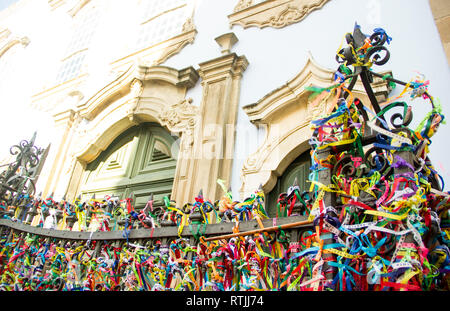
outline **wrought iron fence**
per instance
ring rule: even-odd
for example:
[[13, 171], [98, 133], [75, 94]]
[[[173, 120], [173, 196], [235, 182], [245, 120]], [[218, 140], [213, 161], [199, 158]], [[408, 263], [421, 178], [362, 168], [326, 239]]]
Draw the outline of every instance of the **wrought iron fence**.
[[[449, 290], [449, 245], [450, 240], [449, 217], [450, 195], [443, 191], [443, 182], [429, 160], [427, 148], [433, 135], [444, 119], [437, 102], [427, 91], [428, 82], [420, 79], [407, 83], [373, 72], [373, 65], [384, 65], [389, 59], [389, 52], [385, 45], [392, 40], [382, 28], [375, 29], [372, 35], [366, 36], [356, 24], [353, 34], [346, 34], [347, 46], [339, 50], [336, 58], [340, 65], [335, 74], [335, 84], [327, 88], [310, 87], [312, 101], [332, 100], [329, 113], [312, 122], [314, 133], [310, 141], [312, 162], [309, 191], [301, 191], [296, 183], [279, 196], [277, 204], [279, 218], [268, 218], [261, 188], [242, 202], [233, 201], [231, 193], [224, 188], [224, 196], [216, 202], [207, 201], [200, 192], [193, 203], [179, 204], [166, 198], [162, 207], [153, 207], [152, 195], [143, 209], [135, 210], [131, 198], [122, 199], [110, 197], [83, 202], [78, 198], [71, 202], [18, 193], [16, 206], [6, 206], [1, 219], [1, 288], [5, 290], [303, 290]], [[399, 101], [402, 96], [423, 97], [431, 103], [431, 110], [419, 127], [413, 130], [408, 127], [413, 117], [411, 107], [404, 101]], [[398, 97], [379, 103], [370, 85], [374, 76], [405, 87]], [[360, 78], [371, 104], [364, 103], [352, 94], [352, 89]], [[389, 117], [395, 108], [401, 110]]]

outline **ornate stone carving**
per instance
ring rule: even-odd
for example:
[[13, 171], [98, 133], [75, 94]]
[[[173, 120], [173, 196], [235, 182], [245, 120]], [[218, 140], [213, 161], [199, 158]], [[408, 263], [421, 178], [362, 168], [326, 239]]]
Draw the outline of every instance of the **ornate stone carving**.
[[307, 7], [299, 8], [288, 5], [287, 8], [278, 15], [273, 17], [269, 19], [269, 25], [276, 28], [280, 28], [299, 21], [305, 17], [309, 10]]
[[[153, 61], [151, 65], [157, 65], [161, 64], [167, 60], [169, 58], [174, 55], [178, 53], [188, 44], [192, 44], [194, 41], [197, 32], [194, 25], [192, 25], [194, 24], [186, 26], [188, 30], [189, 26], [192, 29], [185, 31], [181, 36], [178, 36], [173, 39], [174, 44], [171, 45], [164, 49], [163, 48], [163, 52], [160, 57]], [[162, 49], [158, 49], [159, 52]], [[182, 37], [184, 39], [179, 39]]]
[[195, 30], [195, 25], [193, 21], [193, 18], [191, 17], [189, 18], [188, 18], [185, 22], [182, 27], [182, 31], [184, 32], [188, 32], [194, 30]]
[[229, 32], [231, 33], [227, 33], [215, 38], [215, 41], [221, 46], [222, 50], [222, 54], [226, 54], [230, 53], [232, 45], [233, 46], [237, 41], [238, 43], [238, 39], [236, 36], [233, 32]]
[[234, 13], [228, 16], [231, 25], [238, 24], [245, 28], [253, 26], [261, 28], [268, 27], [281, 28], [291, 24], [299, 22], [311, 12], [322, 7], [328, 0], [280, 0], [266, 1], [256, 4], [251, 1], [241, 0], [235, 8]]
[[130, 92], [134, 98], [140, 97], [143, 91], [143, 85], [142, 81], [138, 79], [134, 79], [131, 84], [130, 87]]
[[253, 0], [239, 0], [238, 4], [235, 6], [234, 11], [235, 12], [237, 12], [245, 9], [249, 7], [254, 5], [254, 4]]
[[130, 93], [129, 106], [130, 106], [128, 111], [127, 114], [131, 122], [132, 121], [133, 123], [135, 116], [136, 110], [138, 106], [139, 98], [142, 94], [143, 90], [143, 83], [140, 79], [135, 79], [131, 82], [130, 87]]
[[186, 135], [185, 140], [186, 145], [183, 147], [187, 148], [193, 144], [193, 131], [199, 117], [199, 107], [192, 105], [192, 100], [193, 99], [189, 98], [184, 100], [165, 109], [160, 113], [159, 118], [162, 126], [167, 126], [170, 131], [177, 133], [182, 133]]
[[[61, 130], [62, 136], [59, 145], [52, 149], [56, 152], [54, 156], [55, 170], [48, 169], [45, 189], [50, 191], [57, 190], [59, 194], [63, 194], [67, 191], [71, 196], [77, 193], [82, 181], [84, 166], [94, 160], [103, 150], [109, 146], [112, 141], [127, 129], [142, 122], [159, 122], [159, 115], [167, 115], [164, 119], [172, 125], [167, 127], [171, 130], [184, 130], [188, 135], [183, 134], [183, 146], [185, 137], [192, 137], [189, 131], [194, 124], [194, 120], [189, 120], [189, 116], [197, 111], [197, 107], [193, 106], [189, 108], [190, 101], [182, 102], [186, 95], [187, 89], [195, 85], [199, 77], [195, 69], [190, 67], [179, 70], [165, 66], [147, 67], [135, 64], [120, 76], [103, 87], [90, 97], [77, 103], [77, 101], [70, 101], [64, 106], [65, 110], [57, 113], [54, 117], [55, 122]], [[169, 122], [168, 113], [162, 112], [171, 108], [171, 103], [176, 103], [172, 110], [177, 111], [178, 124], [174, 119]], [[73, 91], [70, 95], [75, 98], [81, 97]], [[54, 175], [53, 171], [60, 173]]]
[[21, 44], [24, 48], [25, 47], [30, 43], [30, 39], [28, 37], [24, 36], [23, 37], [13, 36], [11, 38], [11, 31], [8, 29], [1, 29], [0, 32], [0, 57], [3, 55], [10, 49], [17, 44]]

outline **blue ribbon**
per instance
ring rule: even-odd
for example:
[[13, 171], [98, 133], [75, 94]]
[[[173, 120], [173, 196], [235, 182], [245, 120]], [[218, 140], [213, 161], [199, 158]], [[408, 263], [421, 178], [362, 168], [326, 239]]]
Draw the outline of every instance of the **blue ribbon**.
[[383, 28], [376, 28], [372, 31], [374, 31], [374, 33], [379, 34], [382, 36], [386, 36], [386, 41], [389, 45], [392, 40], [392, 37], [389, 36]]

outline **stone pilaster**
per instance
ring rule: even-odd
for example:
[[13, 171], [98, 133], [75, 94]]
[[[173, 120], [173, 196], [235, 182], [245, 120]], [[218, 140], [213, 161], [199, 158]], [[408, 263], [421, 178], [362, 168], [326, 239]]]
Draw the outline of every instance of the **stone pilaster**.
[[227, 53], [222, 56], [199, 64], [199, 72], [202, 82], [203, 93], [200, 108], [200, 118], [194, 134], [193, 164], [190, 168], [192, 173], [191, 177], [190, 202], [200, 189], [203, 189], [204, 197], [211, 200], [219, 199], [222, 194], [221, 190], [217, 183], [217, 179], [223, 179], [229, 184], [231, 177], [232, 162], [234, 151], [235, 129], [239, 104], [240, 86], [242, 75], [249, 64], [245, 56], [239, 56], [234, 53]]
[[450, 2], [447, 0], [429, 0], [430, 5], [433, 15], [436, 26], [439, 32], [442, 44], [447, 57], [447, 61], [450, 66]]
[[43, 195], [45, 196], [54, 191], [56, 196], [63, 196], [66, 189], [67, 183], [61, 183], [60, 180], [66, 172], [65, 168], [67, 164], [67, 157], [70, 147], [78, 118], [78, 114], [74, 110], [70, 109], [54, 115], [55, 127], [56, 132], [60, 133], [58, 143], [50, 151], [49, 159], [52, 166], [45, 172], [46, 183], [43, 189]]

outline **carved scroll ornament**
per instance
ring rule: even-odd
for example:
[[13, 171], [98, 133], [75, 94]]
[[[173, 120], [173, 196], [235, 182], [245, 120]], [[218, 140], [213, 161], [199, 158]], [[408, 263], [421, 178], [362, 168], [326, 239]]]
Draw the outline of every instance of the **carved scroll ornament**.
[[234, 13], [230, 14], [228, 17], [231, 25], [240, 25], [244, 28], [255, 26], [259, 28], [269, 27], [280, 28], [296, 23], [300, 21], [313, 11], [322, 8], [325, 3], [330, 0], [280, 0], [264, 1], [257, 4], [250, 0], [241, 0], [234, 9]]

